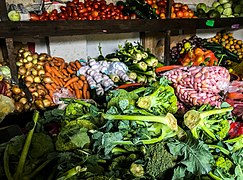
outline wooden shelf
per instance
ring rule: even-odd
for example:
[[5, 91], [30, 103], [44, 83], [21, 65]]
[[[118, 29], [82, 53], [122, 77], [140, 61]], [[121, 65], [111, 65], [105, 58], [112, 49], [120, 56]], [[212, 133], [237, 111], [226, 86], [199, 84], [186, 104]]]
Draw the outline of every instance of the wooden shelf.
[[95, 34], [124, 33], [135, 32], [154, 32], [170, 30], [204, 29], [220, 28], [233, 29], [238, 29], [243, 28], [243, 16], [238, 18], [229, 18], [207, 19], [159, 19], [152, 19], [146, 20], [142, 19], [130, 20], [114, 20], [84, 21], [74, 21], [70, 20], [66, 21], [61, 20], [59, 21], [32, 21], [18, 22], [4, 21], [0, 22], [0, 38], [19, 37], [33, 37], [56, 36], [76, 35]]

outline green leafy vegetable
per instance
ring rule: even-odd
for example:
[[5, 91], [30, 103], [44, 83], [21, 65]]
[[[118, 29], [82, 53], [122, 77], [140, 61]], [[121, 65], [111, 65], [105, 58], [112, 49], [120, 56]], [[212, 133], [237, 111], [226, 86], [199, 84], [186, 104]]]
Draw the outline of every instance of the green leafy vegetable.
[[167, 143], [168, 146], [171, 154], [172, 154], [177, 157], [183, 159], [176, 165], [178, 166], [174, 171], [174, 177], [181, 177], [184, 175], [183, 179], [186, 179], [187, 175], [188, 174], [201, 175], [208, 174], [211, 170], [211, 165], [214, 161], [213, 156], [210, 152], [208, 146], [202, 141], [189, 137], [185, 142], [181, 142], [175, 139], [172, 140]]
[[145, 95], [139, 98], [137, 102], [137, 106], [150, 112], [156, 115], [163, 115], [167, 113], [168, 112], [173, 114], [177, 112], [177, 99], [174, 93], [174, 89], [168, 84], [170, 83], [166, 78], [162, 77], [159, 84], [157, 83], [152, 84], [152, 88], [154, 89], [151, 93], [147, 94], [146, 93], [148, 92], [145, 92]]
[[202, 111], [191, 110], [187, 111], [185, 115], [184, 116], [184, 123], [191, 131], [193, 136], [198, 139], [202, 139], [206, 140], [215, 141], [219, 138], [221, 140], [225, 138], [228, 132], [230, 127], [227, 118], [228, 118], [230, 114], [229, 114], [233, 109], [233, 107], [229, 107], [225, 108], [208, 110], [201, 112]]

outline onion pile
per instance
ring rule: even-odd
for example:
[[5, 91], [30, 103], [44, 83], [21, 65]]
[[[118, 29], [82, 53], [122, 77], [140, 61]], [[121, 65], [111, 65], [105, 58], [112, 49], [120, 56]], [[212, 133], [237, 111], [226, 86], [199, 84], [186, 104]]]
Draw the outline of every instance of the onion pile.
[[19, 87], [15, 85], [14, 84], [7, 94], [8, 96], [13, 98], [15, 101], [15, 106], [16, 111], [20, 112], [35, 109], [43, 109], [50, 106], [54, 105], [53, 101], [52, 100], [48, 95], [48, 91], [42, 83], [46, 81], [45, 77], [45, 73], [44, 66], [45, 62], [53, 60], [52, 59], [52, 57], [45, 53], [38, 54], [36, 53], [32, 53], [29, 51], [22, 48], [19, 51], [18, 49], [16, 65], [18, 66], [18, 78], [24, 80], [26, 86], [32, 95], [32, 102], [28, 101], [25, 94], [23, 90]]

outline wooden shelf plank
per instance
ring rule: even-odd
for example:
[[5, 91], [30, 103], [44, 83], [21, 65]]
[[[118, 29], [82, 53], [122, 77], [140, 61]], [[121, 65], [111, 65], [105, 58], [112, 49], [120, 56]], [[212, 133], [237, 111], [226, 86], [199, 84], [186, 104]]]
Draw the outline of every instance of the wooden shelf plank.
[[[88, 21], [74, 21], [70, 20], [66, 21], [41, 21], [35, 22], [31, 21], [21, 22], [9, 22], [11, 21], [0, 22], [0, 38], [13, 37], [33, 37], [56, 36], [74, 35], [91, 34], [118, 33], [141, 32], [155, 32], [172, 30], [200, 29], [225, 28], [230, 29], [239, 28], [243, 28], [243, 17], [238, 18], [230, 18], [208, 19], [159, 19], [152, 19], [146, 20], [142, 19], [130, 20], [110, 20]], [[214, 26], [208, 26], [206, 22], [210, 22]]]

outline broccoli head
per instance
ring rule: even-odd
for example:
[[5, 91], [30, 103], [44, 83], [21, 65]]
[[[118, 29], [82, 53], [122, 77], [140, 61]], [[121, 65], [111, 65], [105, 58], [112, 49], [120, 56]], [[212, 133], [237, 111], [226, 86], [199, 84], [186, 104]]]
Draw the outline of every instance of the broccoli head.
[[176, 164], [175, 162], [177, 158], [178, 157], [174, 156], [167, 151], [166, 146], [164, 142], [159, 142], [154, 144], [148, 145], [144, 148], [146, 148], [145, 153], [145, 162], [146, 162], [145, 166], [145, 170], [146, 174], [147, 174], [155, 179], [162, 179], [166, 178], [164, 176], [169, 169], [174, 167]]
[[219, 156], [215, 162], [215, 164], [217, 167], [222, 169], [223, 171], [228, 172], [229, 172], [231, 168], [232, 168], [234, 164], [227, 158], [225, 158], [221, 156]]

